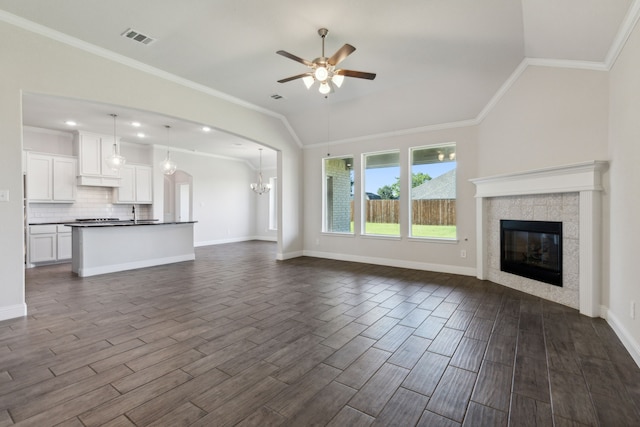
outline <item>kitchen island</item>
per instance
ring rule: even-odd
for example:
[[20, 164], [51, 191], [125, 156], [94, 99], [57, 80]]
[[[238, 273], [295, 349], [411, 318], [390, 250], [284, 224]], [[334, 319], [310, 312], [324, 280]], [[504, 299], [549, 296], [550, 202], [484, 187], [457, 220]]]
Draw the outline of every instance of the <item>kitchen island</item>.
[[177, 222], [140, 221], [123, 221], [92, 223], [74, 223], [65, 225], [72, 228], [72, 271], [81, 277], [85, 277], [114, 272], [166, 264], [193, 260], [195, 259], [193, 225], [197, 221]]

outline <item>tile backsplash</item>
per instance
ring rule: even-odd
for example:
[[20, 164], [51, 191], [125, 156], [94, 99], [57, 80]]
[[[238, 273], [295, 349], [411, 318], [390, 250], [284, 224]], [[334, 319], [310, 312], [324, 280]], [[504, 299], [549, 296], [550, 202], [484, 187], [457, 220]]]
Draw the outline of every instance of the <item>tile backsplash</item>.
[[[109, 218], [132, 219], [132, 204], [112, 204], [112, 189], [103, 187], [77, 186], [77, 198], [74, 204], [44, 203], [30, 203], [28, 207], [27, 220], [30, 223], [62, 222], [69, 221], [79, 218]], [[151, 219], [152, 211], [151, 205], [142, 205], [136, 204], [136, 214], [139, 219]]]

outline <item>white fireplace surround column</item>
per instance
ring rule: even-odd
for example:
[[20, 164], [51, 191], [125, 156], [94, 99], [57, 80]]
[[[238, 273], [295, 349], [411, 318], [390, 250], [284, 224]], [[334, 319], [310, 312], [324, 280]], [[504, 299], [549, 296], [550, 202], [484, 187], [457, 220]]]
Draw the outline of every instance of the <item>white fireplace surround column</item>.
[[477, 278], [487, 280], [487, 266], [486, 203], [487, 198], [528, 195], [571, 193], [579, 192], [579, 312], [590, 317], [600, 317], [600, 300], [602, 276], [602, 258], [601, 247], [602, 225], [602, 173], [609, 165], [604, 161], [590, 161], [588, 162], [475, 179], [469, 180], [476, 185]]

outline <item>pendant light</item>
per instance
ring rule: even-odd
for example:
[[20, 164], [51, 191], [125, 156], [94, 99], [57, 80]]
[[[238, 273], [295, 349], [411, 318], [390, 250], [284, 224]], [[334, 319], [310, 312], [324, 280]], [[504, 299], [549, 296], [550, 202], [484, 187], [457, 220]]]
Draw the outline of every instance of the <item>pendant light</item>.
[[262, 168], [262, 148], [259, 149], [260, 155], [260, 165], [257, 182], [250, 185], [250, 188], [255, 192], [260, 195], [269, 192], [271, 188], [270, 184], [263, 183]]
[[116, 122], [117, 114], [110, 114], [113, 118], [113, 126], [114, 132], [113, 130], [114, 138], [113, 147], [113, 151], [112, 155], [107, 158], [106, 161], [108, 167], [115, 171], [119, 171], [126, 162], [126, 159], [120, 155], [119, 148], [116, 131]]
[[169, 143], [169, 134], [170, 126], [168, 125], [164, 125], [167, 130], [167, 153], [166, 157], [160, 164], [161, 169], [165, 175], [170, 175], [174, 174], [177, 168], [177, 164], [170, 158]]

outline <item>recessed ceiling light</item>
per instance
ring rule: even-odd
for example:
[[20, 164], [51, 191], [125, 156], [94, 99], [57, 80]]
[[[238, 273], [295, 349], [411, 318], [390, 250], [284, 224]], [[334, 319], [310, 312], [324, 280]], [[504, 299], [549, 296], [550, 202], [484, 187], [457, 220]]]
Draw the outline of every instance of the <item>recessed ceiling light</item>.
[[211, 128], [207, 126], [203, 126], [202, 129], [202, 131], [207, 132], [211, 131]]
[[141, 123], [139, 122], [133, 121], [135, 122], [131, 122], [131, 125], [134, 127], [140, 127], [141, 125]]
[[77, 124], [78, 123], [72, 120], [68, 120], [64, 122], [66, 125], [71, 126], [76, 126]]
[[144, 133], [140, 132], [136, 134], [138, 135], [137, 136], [140, 138], [144, 138], [146, 135]]

